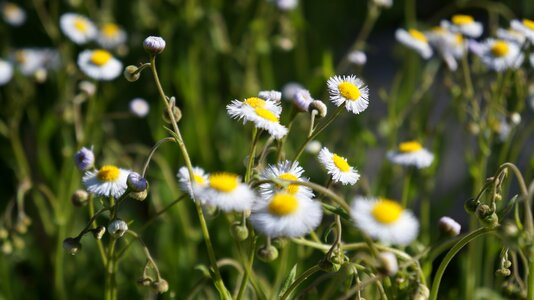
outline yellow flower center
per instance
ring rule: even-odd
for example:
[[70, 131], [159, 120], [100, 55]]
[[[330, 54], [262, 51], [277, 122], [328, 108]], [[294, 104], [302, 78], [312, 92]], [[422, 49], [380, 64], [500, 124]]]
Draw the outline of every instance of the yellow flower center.
[[107, 23], [102, 26], [101, 30], [104, 36], [111, 38], [117, 36], [118, 32], [119, 32], [119, 28], [116, 24], [112, 23]]
[[337, 168], [338, 168], [343, 172], [348, 172], [350, 169], [350, 167], [345, 158], [342, 157], [337, 155], [338, 154], [333, 154], [333, 155], [332, 159]]
[[355, 85], [352, 83], [346, 81], [339, 83], [338, 87], [340, 94], [345, 98], [349, 100], [354, 101], [358, 100], [360, 98], [361, 92], [359, 88]]
[[464, 40], [463, 36], [460, 34], [456, 34], [455, 37], [455, 41], [457, 45], [459, 45], [463, 44]]
[[466, 25], [474, 23], [474, 20], [472, 16], [466, 15], [454, 15], [452, 18], [452, 23], [456, 25]]
[[293, 195], [285, 193], [279, 193], [274, 195], [268, 207], [269, 212], [276, 215], [282, 216], [290, 214], [295, 212], [298, 208], [299, 204], [297, 198]]
[[534, 21], [527, 19], [523, 19], [522, 24], [523, 22], [523, 25], [531, 30], [534, 30]]
[[432, 27], [431, 31], [438, 34], [442, 34], [446, 32], [444, 28], [440, 26], [436, 26]]
[[267, 109], [260, 107], [256, 107], [255, 110], [256, 114], [266, 120], [274, 122], [279, 122], [279, 119], [274, 113]]
[[396, 222], [400, 217], [402, 213], [403, 209], [400, 204], [394, 201], [386, 199], [381, 199], [375, 203], [373, 208], [371, 212], [375, 220], [383, 224], [390, 224]]
[[193, 180], [198, 184], [202, 186], [205, 186], [206, 185], [204, 177], [200, 176], [201, 175], [194, 174], [193, 176]]
[[112, 56], [108, 51], [102, 50], [95, 50], [91, 55], [90, 59], [93, 64], [99, 66], [101, 66], [107, 63], [112, 57]]
[[507, 55], [509, 51], [509, 47], [507, 43], [504, 41], [497, 41], [492, 45], [491, 50], [491, 52], [494, 56], [499, 57], [503, 57]]
[[96, 176], [97, 176], [98, 180], [108, 182], [113, 182], [117, 180], [119, 176], [120, 172], [120, 169], [115, 166], [111, 165], [103, 165], [105, 166], [101, 167]]
[[[299, 179], [294, 175], [289, 173], [284, 173], [278, 176], [278, 178], [285, 180], [293, 180], [295, 181]], [[294, 184], [290, 184], [287, 188], [287, 192], [291, 194], [294, 194], [298, 192], [299, 186], [300, 185]]]
[[409, 29], [408, 33], [409, 31], [410, 36], [419, 41], [426, 43], [428, 42], [428, 40], [425, 35], [421, 32], [417, 30], [413, 29]]
[[256, 108], [265, 106], [266, 101], [260, 98], [256, 97], [252, 97], [245, 99], [244, 103], [252, 107], [252, 108]]
[[78, 30], [83, 33], [86, 33], [88, 29], [89, 26], [86, 20], [81, 18], [76, 18], [74, 21], [74, 27]]
[[423, 147], [421, 144], [415, 141], [407, 141], [409, 142], [404, 142], [399, 144], [399, 151], [405, 153], [409, 153], [418, 151], [422, 149]]
[[19, 9], [15, 4], [11, 3], [5, 3], [3, 7], [4, 8], [4, 12], [6, 16], [12, 16], [19, 12]]
[[228, 193], [231, 192], [237, 188], [239, 184], [239, 179], [237, 175], [235, 174], [223, 172], [224, 173], [218, 173], [210, 175], [209, 182], [210, 180], [210, 187], [214, 189], [219, 191]]

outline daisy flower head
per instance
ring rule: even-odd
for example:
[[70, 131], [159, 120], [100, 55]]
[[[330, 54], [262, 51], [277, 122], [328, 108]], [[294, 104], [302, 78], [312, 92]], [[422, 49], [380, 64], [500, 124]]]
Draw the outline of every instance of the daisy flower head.
[[75, 43], [81, 45], [89, 42], [96, 38], [98, 34], [98, 30], [91, 20], [84, 16], [74, 13], [64, 13], [60, 18], [60, 27], [64, 34], [71, 40]]
[[460, 33], [464, 35], [472, 38], [476, 38], [480, 37], [483, 31], [483, 27], [480, 22], [476, 22], [472, 16], [459, 14], [457, 15], [453, 15], [450, 21], [444, 20], [441, 21], [441, 26], [450, 30], [455, 33]]
[[103, 47], [107, 49], [112, 49], [117, 47], [125, 43], [127, 38], [127, 34], [121, 27], [114, 23], [109, 22], [102, 25], [99, 29], [99, 33], [97, 38], [97, 42]]
[[331, 101], [338, 107], [344, 104], [347, 111], [358, 114], [367, 109], [369, 102], [369, 90], [362, 80], [354, 75], [344, 76], [338, 76], [336, 75], [328, 79], [327, 84]]
[[193, 167], [193, 184], [191, 185], [190, 175], [188, 170], [186, 166], [181, 167], [176, 175], [179, 181], [180, 185], [180, 189], [184, 192], [189, 194], [192, 199], [199, 199], [202, 203], [202, 198], [200, 197], [202, 190], [208, 186], [208, 176], [202, 168], [198, 167]]
[[398, 149], [391, 151], [387, 153], [387, 158], [393, 163], [405, 166], [414, 166], [420, 169], [423, 168], [429, 167], [432, 163], [434, 156], [418, 142], [414, 141], [407, 141], [399, 144]]
[[0, 10], [3, 18], [5, 22], [12, 26], [13, 26], [17, 27], [23, 25], [26, 20], [26, 14], [24, 10], [17, 5], [11, 2], [4, 2], [0, 4]]
[[59, 65], [59, 54], [56, 50], [48, 48], [25, 48], [17, 50], [14, 54], [14, 60], [16, 63], [18, 68], [23, 75], [28, 76], [32, 76], [39, 72], [38, 71], [55, 68]]
[[415, 29], [411, 29], [407, 30], [400, 28], [395, 31], [395, 36], [398, 42], [414, 50], [420, 54], [424, 59], [428, 59], [432, 56], [433, 52], [430, 46], [427, 36], [422, 32]]
[[140, 118], [144, 117], [149, 113], [150, 107], [147, 101], [141, 98], [134, 98], [129, 104], [130, 111], [136, 116]]
[[227, 112], [230, 117], [238, 120], [242, 119], [244, 124], [248, 121], [251, 121], [251, 116], [253, 116], [255, 108], [262, 108], [270, 111], [274, 113], [278, 117], [280, 116], [282, 109], [279, 103], [258, 97], [249, 97], [242, 101], [236, 100], [232, 100], [232, 102], [226, 106]]
[[307, 112], [311, 103], [314, 101], [309, 91], [305, 89], [299, 89], [299, 90], [295, 92], [292, 103], [302, 112]]
[[384, 244], [406, 245], [415, 240], [418, 234], [419, 225], [418, 221], [414, 216], [411, 211], [402, 208], [400, 204], [392, 200], [381, 198], [374, 198], [356, 197], [351, 206], [351, 216], [357, 228], [374, 239], [379, 241]]
[[[287, 160], [274, 165], [268, 165], [260, 175], [261, 178], [265, 180], [276, 179], [283, 180], [308, 181], [308, 178], [303, 178], [304, 169], [299, 164], [297, 161], [293, 162]], [[273, 194], [280, 191], [301, 197], [309, 198], [313, 198], [314, 195], [311, 189], [308, 187], [296, 184], [290, 184], [286, 187], [272, 183], [267, 183], [259, 185], [259, 192], [263, 198], [271, 198]]]
[[346, 158], [340, 156], [334, 153], [332, 153], [324, 146], [319, 153], [318, 158], [321, 164], [326, 168], [328, 172], [331, 176], [334, 182], [339, 182], [345, 185], [353, 185], [359, 180], [360, 176], [356, 169], [348, 164]]
[[367, 61], [367, 57], [365, 53], [365, 52], [358, 50], [354, 50], [349, 53], [347, 57], [348, 61], [356, 65], [362, 66], [360, 65], [365, 65]]
[[483, 63], [487, 65], [489, 69], [499, 72], [503, 71], [507, 69], [515, 69], [519, 67], [522, 63], [524, 59], [524, 56], [521, 52], [520, 46], [512, 42], [500, 40], [489, 38], [481, 46], [481, 58]]
[[94, 79], [98, 80], [102, 80], [106, 81], [116, 79], [122, 72], [122, 64], [118, 59], [114, 58], [112, 54], [106, 50], [100, 49], [94, 50], [85, 50], [80, 53], [78, 57], [78, 65], [81, 70], [88, 76]]
[[531, 43], [534, 43], [534, 21], [529, 19], [522, 19], [521, 21], [519, 20], [512, 20], [510, 24], [511, 28], [521, 33], [527, 38], [528, 38]]
[[436, 27], [427, 33], [428, 38], [430, 43], [439, 53], [447, 65], [449, 69], [453, 71], [457, 69], [457, 62], [456, 60], [461, 58], [465, 55], [467, 48], [467, 42], [464, 38], [460, 33], [453, 33], [446, 29], [442, 27]]
[[91, 171], [87, 171], [83, 177], [82, 180], [87, 190], [88, 191], [99, 196], [118, 198], [124, 194], [127, 189], [127, 179], [130, 171], [119, 168], [113, 165], [104, 165], [99, 170]]
[[251, 210], [253, 201], [257, 198], [249, 186], [241, 182], [241, 180], [237, 174], [225, 172], [218, 173], [209, 174], [207, 187], [200, 193], [200, 198], [204, 200], [207, 205], [215, 207], [227, 212], [233, 211], [240, 212]]
[[271, 197], [258, 200], [254, 204], [250, 220], [255, 229], [270, 237], [301, 237], [307, 234], [316, 228], [321, 223], [322, 217], [322, 211], [320, 202], [312, 200], [312, 199], [294, 194], [284, 192], [280, 192], [272, 195]]
[[506, 29], [502, 28], [498, 28], [496, 33], [496, 37], [499, 39], [504, 40], [515, 43], [519, 45], [523, 45], [526, 39], [526, 37], [521, 31], [513, 29], [513, 28]]
[[279, 91], [273, 90], [270, 90], [266, 91], [260, 91], [258, 95], [259, 98], [276, 102], [280, 102], [282, 97], [282, 93]]
[[7, 61], [0, 59], [0, 86], [4, 85], [10, 81], [13, 75], [13, 66]]

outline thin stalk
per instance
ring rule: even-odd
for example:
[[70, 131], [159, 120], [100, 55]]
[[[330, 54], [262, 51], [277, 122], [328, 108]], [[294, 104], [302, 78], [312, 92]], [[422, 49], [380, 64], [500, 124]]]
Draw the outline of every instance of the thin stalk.
[[116, 239], [112, 238], [108, 249], [107, 258], [106, 272], [105, 289], [105, 300], [114, 300], [117, 299], [112, 296], [116, 295], [114, 290], [116, 289], [115, 272], [115, 268], [114, 264], [115, 262], [115, 258], [114, 254], [115, 254]]
[[252, 172], [254, 165], [256, 148], [257, 144], [260, 134], [257, 129], [258, 128], [254, 127], [252, 133], [252, 142], [251, 147], [249, 152], [249, 156], [247, 166], [245, 177], [245, 183], [249, 183]]
[[315, 265], [310, 268], [301, 274], [291, 285], [280, 299], [281, 300], [283, 300], [288, 299], [295, 289], [304, 281], [309, 277], [315, 273], [321, 270], [321, 268], [317, 265]]
[[160, 145], [166, 142], [172, 141], [176, 140], [172, 137], [166, 137], [157, 142], [153, 147], [146, 160], [144, 166], [142, 170], [141, 176], [144, 177], [145, 177], [146, 171], [150, 162], [152, 157], [157, 149], [158, 149]]
[[[95, 220], [95, 219], [98, 214], [95, 214], [94, 201], [92, 194], [91, 194], [88, 200], [88, 208], [90, 220], [90, 225], [93, 229], [97, 227]], [[106, 266], [107, 264], [107, 260], [105, 250], [101, 240], [100, 239], [96, 239], [96, 241], [99, 252], [103, 265]], [[99, 212], [101, 212], [100, 209]]]
[[255, 253], [256, 243], [257, 239], [253, 236], [252, 235], [251, 240], [250, 251], [247, 263], [245, 266], [244, 274], [241, 282], [238, 294], [236, 298], [236, 300], [240, 300], [243, 296], [248, 282], [248, 279], [252, 271], [253, 264]]
[[410, 188], [412, 173], [410, 169], [409, 169], [406, 174], [403, 181], [403, 186], [402, 199], [401, 201], [402, 207], [406, 208], [408, 205], [409, 190]]

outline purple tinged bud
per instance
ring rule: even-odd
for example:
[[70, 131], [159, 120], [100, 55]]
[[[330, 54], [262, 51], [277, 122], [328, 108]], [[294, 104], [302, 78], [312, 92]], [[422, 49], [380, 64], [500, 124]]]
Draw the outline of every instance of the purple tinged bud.
[[142, 177], [139, 173], [133, 172], [132, 172], [128, 175], [127, 180], [127, 185], [130, 190], [134, 192], [141, 192], [146, 190], [148, 186], [148, 183], [146, 179]]
[[94, 166], [95, 159], [93, 151], [87, 148], [83, 147], [75, 154], [74, 158], [76, 166], [77, 166], [79, 170], [84, 171], [88, 170]]

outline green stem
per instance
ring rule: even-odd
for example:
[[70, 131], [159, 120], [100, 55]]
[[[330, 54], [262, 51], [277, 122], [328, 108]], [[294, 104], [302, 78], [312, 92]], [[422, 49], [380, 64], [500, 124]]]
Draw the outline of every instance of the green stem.
[[431, 286], [430, 300], [437, 300], [439, 287], [441, 282], [442, 277], [448, 265], [452, 260], [457, 253], [466, 245], [476, 238], [491, 232], [495, 229], [485, 228], [487, 227], [482, 227], [472, 232], [460, 240], [447, 254], [439, 266], [433, 281], [432, 288]]
[[[93, 229], [97, 227], [95, 220], [95, 218], [97, 214], [95, 214], [94, 203], [92, 194], [91, 194], [89, 199], [88, 200], [88, 204], [89, 216], [91, 220], [90, 223], [91, 228], [93, 228]], [[96, 241], [103, 265], [106, 266], [107, 264], [107, 260], [104, 247], [101, 240], [97, 239]]]
[[528, 286], [527, 293], [527, 299], [529, 300], [533, 300], [534, 298], [534, 259], [532, 255], [532, 254], [529, 256], [530, 260], [529, 265], [529, 269], [527, 285]]
[[255, 254], [256, 242], [257, 240], [255, 236], [251, 236], [251, 240], [250, 251], [248, 260], [247, 265], [245, 265], [244, 273], [240, 286], [238, 294], [236, 298], [236, 300], [240, 300], [243, 296], [248, 282], [248, 279], [252, 271], [253, 263]]
[[321, 268], [317, 265], [315, 265], [310, 268], [301, 274], [291, 285], [280, 299], [281, 300], [283, 300], [288, 299], [295, 289], [304, 281], [309, 277], [315, 273], [321, 270]]
[[115, 254], [116, 239], [112, 238], [108, 249], [107, 258], [106, 272], [105, 289], [105, 300], [115, 300], [114, 295], [116, 295], [115, 288], [116, 290], [115, 271], [115, 258], [114, 254]]
[[255, 127], [253, 128], [252, 137], [252, 142], [251, 147], [249, 152], [249, 156], [247, 166], [245, 177], [245, 183], [249, 183], [252, 172], [253, 166], [254, 168], [255, 155], [257, 143], [259, 139], [260, 133], [259, 133], [257, 128]]

